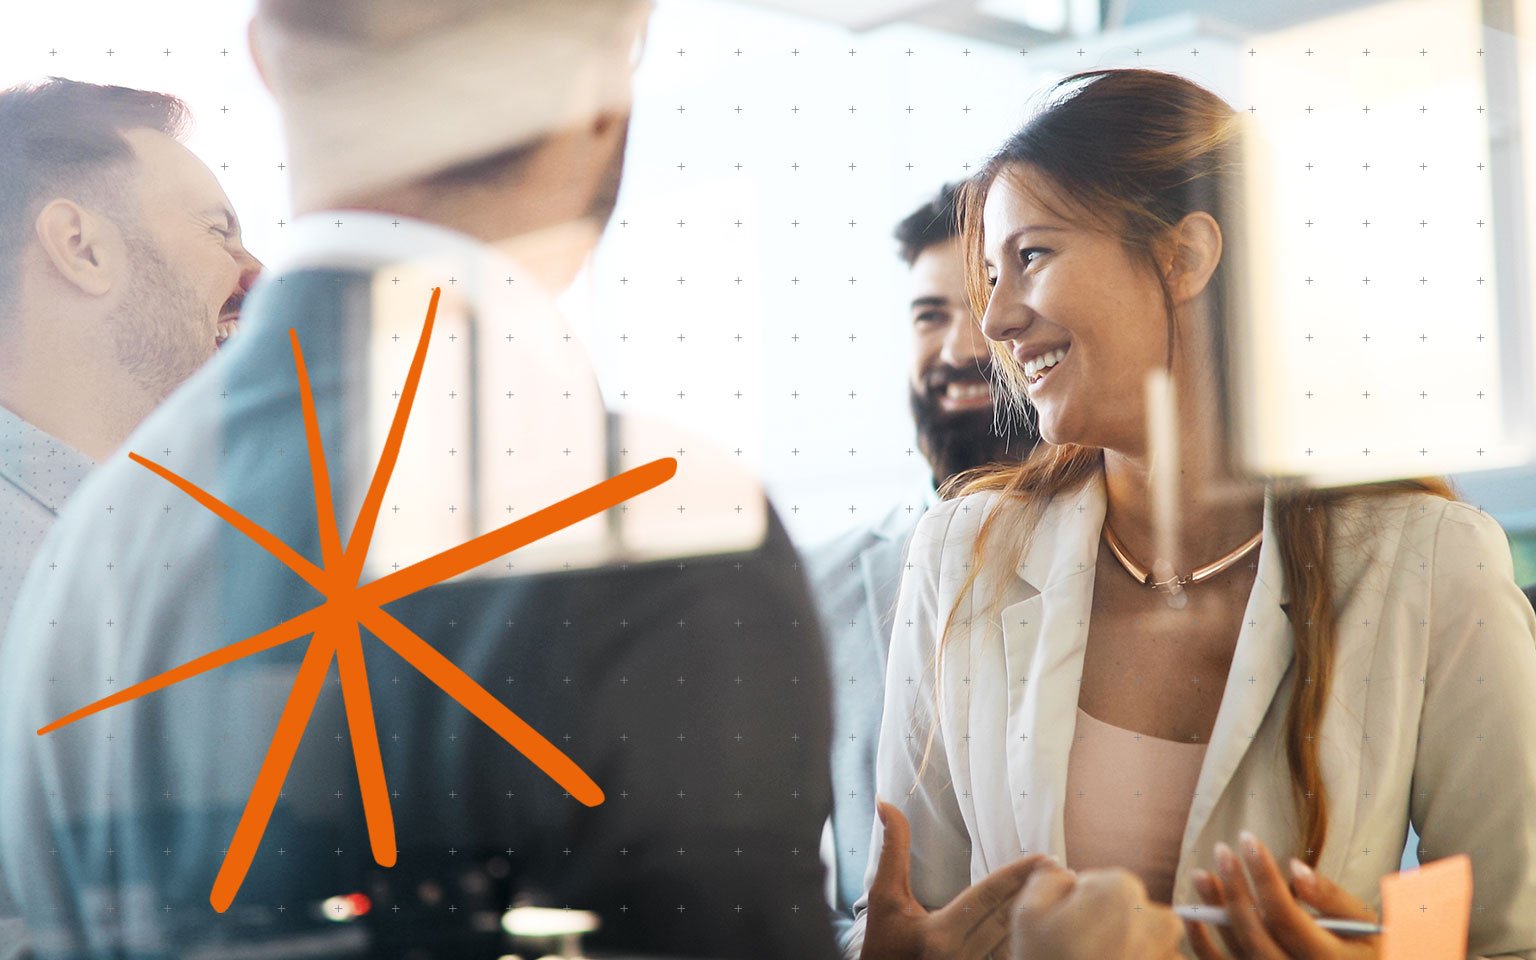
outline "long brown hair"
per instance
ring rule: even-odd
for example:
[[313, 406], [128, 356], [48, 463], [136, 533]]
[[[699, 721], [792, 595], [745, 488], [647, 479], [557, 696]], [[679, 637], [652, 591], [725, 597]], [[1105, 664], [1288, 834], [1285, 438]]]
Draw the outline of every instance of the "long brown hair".
[[[1048, 91], [1046, 104], [967, 182], [959, 205], [969, 294], [976, 317], [984, 315], [989, 293], [983, 263], [981, 210], [991, 184], [1000, 176], [1014, 177], [1023, 166], [1044, 177], [1079, 216], [1115, 232], [1132, 258], [1146, 264], [1162, 285], [1171, 368], [1177, 336], [1173, 298], [1155, 254], [1170, 229], [1188, 214], [1202, 210], [1220, 222], [1223, 205], [1229, 203], [1237, 159], [1237, 117], [1231, 107], [1211, 92], [1184, 78], [1151, 70], [1111, 68], [1067, 76]], [[1286, 751], [1302, 842], [1295, 854], [1315, 867], [1327, 836], [1328, 800], [1319, 762], [1318, 734], [1331, 690], [1336, 617], [1330, 520], [1346, 500], [1416, 490], [1448, 498], [1454, 496], [1445, 480], [1427, 477], [1327, 491], [1288, 489], [1275, 495], [1274, 524], [1284, 577], [1290, 591], [1289, 615], [1294, 636], [1296, 677], [1286, 717]], [[987, 466], [951, 478], [942, 491], [945, 498], [990, 491], [1000, 499], [981, 522], [964, 581], [947, 618], [933, 667], [938, 671], [943, 644], [951, 635], [961, 608], [985, 569], [1016, 562], [1052, 499], [1079, 487], [1103, 468], [1103, 450], [1072, 444], [1042, 444], [1030, 458], [1020, 464]], [[1027, 415], [1022, 368], [1003, 344], [992, 343], [993, 363], [1001, 383], [998, 391], [1016, 414]], [[1224, 265], [1219, 265], [1208, 286], [1215, 324], [1223, 322]], [[996, 605], [1008, 578], [995, 577]], [[989, 549], [994, 542], [1012, 549]]]

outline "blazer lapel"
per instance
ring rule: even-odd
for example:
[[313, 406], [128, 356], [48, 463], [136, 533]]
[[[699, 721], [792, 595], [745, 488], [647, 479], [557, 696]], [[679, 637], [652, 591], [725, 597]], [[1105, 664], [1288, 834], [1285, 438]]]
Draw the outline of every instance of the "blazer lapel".
[[1007, 777], [1020, 851], [1065, 854], [1064, 815], [1068, 759], [1075, 730], [1076, 710], [1093, 595], [1096, 558], [1105, 509], [1103, 478], [1097, 474], [1073, 496], [1058, 498], [1046, 512], [1017, 570], [1027, 597], [1004, 608], [1001, 614], [1007, 674], [1008, 718], [1006, 736]]
[[[1103, 479], [1098, 474], [1075, 496], [1060, 500], [1048, 510], [1018, 570], [1025, 597], [1004, 608], [1001, 615], [1008, 688], [1007, 775], [1020, 851], [1065, 854], [1064, 811], [1068, 768], [1093, 596], [1095, 567], [1105, 510]], [[1258, 732], [1292, 663], [1294, 646], [1285, 604], [1289, 602], [1273, 520], [1273, 498], [1267, 497], [1255, 585], [1250, 594], [1221, 705], [1190, 810], [1175, 888], [1181, 890], [1196, 859], [1209, 861], [1208, 851], [1193, 849]]]
[[[1256, 580], [1247, 605], [1220, 706], [1187, 821], [1175, 889], [1179, 889], [1195, 857], [1212, 863], [1208, 851], [1197, 849], [1198, 840], [1270, 709], [1294, 656], [1294, 644], [1285, 604], [1289, 602], [1274, 524], [1273, 495], [1267, 495], [1265, 504], [1264, 535], [1257, 561]], [[1235, 837], [1222, 839], [1235, 844]]]

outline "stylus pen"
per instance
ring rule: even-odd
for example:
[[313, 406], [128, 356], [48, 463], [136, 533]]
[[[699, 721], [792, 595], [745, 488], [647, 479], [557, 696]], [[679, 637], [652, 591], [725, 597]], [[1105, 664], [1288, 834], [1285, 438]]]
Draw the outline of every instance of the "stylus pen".
[[[1382, 925], [1365, 921], [1323, 917], [1313, 917], [1321, 928], [1342, 936], [1368, 936], [1382, 933]], [[1182, 919], [1216, 925], [1229, 925], [1229, 918], [1226, 908], [1208, 905], [1182, 905], [1174, 907], [1174, 912]]]

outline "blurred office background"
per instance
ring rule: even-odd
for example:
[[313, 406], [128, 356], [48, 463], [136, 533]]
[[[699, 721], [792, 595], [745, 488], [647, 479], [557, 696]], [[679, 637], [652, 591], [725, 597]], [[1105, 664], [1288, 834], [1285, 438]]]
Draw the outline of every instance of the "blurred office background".
[[[907, 413], [905, 275], [890, 229], [945, 181], [963, 177], [1027, 117], [1032, 94], [1067, 72], [1132, 64], [1179, 72], [1209, 86], [1250, 116], [1273, 168], [1265, 211], [1275, 286], [1244, 330], [1263, 367], [1250, 459], [1277, 471], [1343, 478], [1451, 471], [1466, 498], [1487, 508], [1511, 532], [1519, 579], [1536, 582], [1536, 471], [1530, 467], [1532, 341], [1528, 291], [1519, 282], [1532, 265], [1527, 210], [1532, 166], [1518, 105], [1536, 103], [1530, 78], [1532, 3], [1365, 0], [928, 0], [660, 0], [641, 65], [626, 180], [615, 219], [591, 267], [563, 301], [614, 407], [683, 424], [759, 472], [794, 537], [811, 544], [907, 499], [924, 474]], [[13, 10], [0, 47], [0, 85], [52, 75], [168, 90], [189, 100], [198, 121], [189, 143], [218, 173], [242, 217], [250, 250], [269, 260], [281, 253], [290, 216], [280, 125], [247, 55], [245, 29], [252, 3], [205, 4], [182, 0], [133, 5], [86, 1]]]

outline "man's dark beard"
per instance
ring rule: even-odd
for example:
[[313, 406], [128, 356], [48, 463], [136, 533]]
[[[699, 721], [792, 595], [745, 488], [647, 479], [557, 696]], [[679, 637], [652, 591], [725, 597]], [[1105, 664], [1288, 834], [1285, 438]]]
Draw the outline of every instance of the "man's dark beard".
[[1038, 441], [1038, 436], [1026, 426], [1007, 437], [998, 435], [993, 429], [994, 415], [991, 409], [948, 412], [940, 407], [939, 399], [950, 382], [979, 383], [986, 381], [974, 370], [957, 371], [946, 366], [929, 371], [922, 388], [910, 388], [910, 402], [921, 450], [932, 466], [935, 486], [961, 471], [994, 462], [1009, 462], [1021, 460], [1031, 452]]

